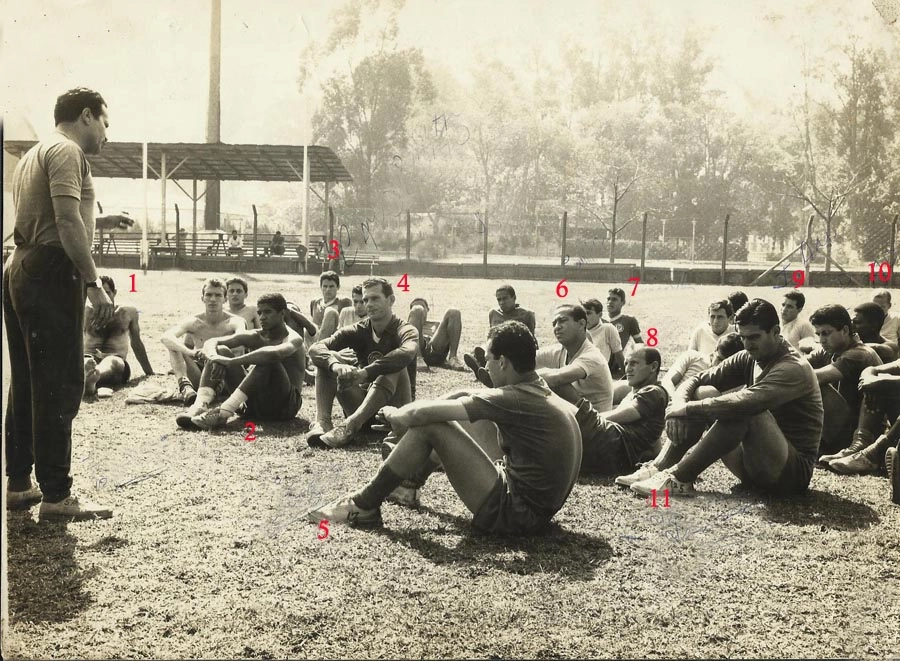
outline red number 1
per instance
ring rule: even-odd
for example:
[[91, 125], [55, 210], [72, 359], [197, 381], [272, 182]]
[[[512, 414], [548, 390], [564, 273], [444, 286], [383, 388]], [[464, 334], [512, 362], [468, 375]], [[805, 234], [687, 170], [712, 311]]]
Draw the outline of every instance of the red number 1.
[[132, 274], [129, 276], [131, 279], [131, 288], [130, 293], [135, 293], [136, 291], [136, 287], [135, 282], [136, 274]]

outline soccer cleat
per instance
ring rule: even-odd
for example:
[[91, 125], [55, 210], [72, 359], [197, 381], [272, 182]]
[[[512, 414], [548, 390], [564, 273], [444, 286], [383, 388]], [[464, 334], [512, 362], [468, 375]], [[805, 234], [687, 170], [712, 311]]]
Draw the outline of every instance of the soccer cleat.
[[891, 499], [893, 503], [900, 505], [900, 449], [895, 447], [887, 449], [884, 457], [889, 479], [891, 486]]
[[828, 467], [829, 462], [839, 459], [847, 457], [857, 452], [866, 448], [869, 444], [856, 439], [850, 446], [839, 451], [833, 454], [823, 455], [818, 459], [817, 464], [823, 467]]
[[397, 487], [388, 495], [386, 500], [400, 505], [414, 509], [418, 509], [421, 504], [419, 493], [419, 489], [415, 488], [407, 487], [401, 485]]
[[191, 418], [192, 424], [201, 429], [206, 430], [210, 430], [219, 429], [225, 426], [232, 414], [217, 407], [198, 414]]
[[71, 495], [58, 503], [42, 502], [39, 512], [39, 519], [65, 519], [79, 521], [97, 519], [107, 519], [112, 517], [112, 509], [89, 502], [81, 502], [77, 496]]
[[644, 480], [632, 483], [630, 487], [632, 491], [644, 496], [650, 496], [654, 490], [658, 495], [663, 494], [666, 489], [671, 495], [694, 496], [696, 493], [692, 482], [682, 482], [676, 479], [670, 470], [662, 470], [654, 475]]
[[473, 354], [480, 367], [486, 366], [486, 354], [484, 348], [480, 346], [476, 346], [473, 351]]
[[468, 353], [464, 353], [463, 360], [465, 364], [473, 373], [477, 375], [478, 370], [481, 366], [477, 360], [476, 357]]
[[876, 472], [880, 469], [878, 463], [870, 460], [863, 449], [849, 456], [833, 460], [828, 464], [828, 468], [833, 471], [840, 474], [855, 474], [872, 472]]
[[188, 430], [196, 430], [199, 428], [192, 422], [192, 418], [206, 411], [209, 407], [205, 404], [195, 404], [177, 415], [175, 419], [177, 425], [182, 428]]
[[310, 427], [306, 439], [309, 446], [315, 448], [329, 448], [325, 444], [321, 442], [321, 437], [326, 433], [333, 429], [333, 424], [329, 421], [326, 423], [314, 422]]
[[23, 491], [14, 491], [7, 489], [7, 503], [6, 508], [9, 510], [22, 510], [27, 509], [41, 501], [42, 497], [42, 493], [39, 487], [33, 485]]
[[348, 525], [352, 527], [375, 527], [383, 525], [380, 507], [373, 510], [363, 510], [357, 506], [349, 494], [320, 507], [311, 509], [304, 514], [309, 522], [317, 524], [323, 520]]
[[660, 472], [660, 470], [651, 460], [641, 464], [639, 468], [631, 474], [618, 476], [615, 480], [615, 484], [625, 487], [629, 487], [636, 482], [647, 479]]
[[327, 432], [321, 435], [319, 441], [326, 446], [330, 448], [339, 448], [348, 444], [353, 440], [355, 433], [351, 431], [347, 426], [342, 424]]
[[186, 377], [182, 377], [179, 382], [179, 389], [183, 402], [187, 406], [191, 406], [196, 402], [197, 394], [190, 381]]
[[480, 367], [476, 374], [478, 381], [484, 385], [489, 388], [493, 388], [494, 386], [492, 378], [489, 373], [484, 367]]

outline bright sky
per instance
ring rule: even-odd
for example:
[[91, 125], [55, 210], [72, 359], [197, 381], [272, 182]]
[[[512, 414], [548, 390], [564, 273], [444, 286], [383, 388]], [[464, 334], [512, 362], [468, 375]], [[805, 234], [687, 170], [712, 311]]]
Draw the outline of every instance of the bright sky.
[[[836, 50], [848, 32], [860, 33], [863, 42], [876, 42], [897, 48], [899, 31], [889, 28], [869, 0], [736, 1], [714, 0], [632, 2], [580, 0], [408, 0], [401, 19], [401, 39], [422, 48], [427, 57], [462, 75], [481, 59], [496, 56], [512, 64], [522, 63], [535, 48], [550, 61], [558, 56], [560, 40], [583, 44], [587, 52], [601, 55], [608, 26], [639, 25], [645, 15], [653, 13], [675, 33], [693, 24], [710, 36], [709, 52], [718, 64], [713, 78], [714, 86], [726, 92], [729, 105], [744, 116], [759, 118], [788, 97], [798, 84], [803, 44], [816, 55]], [[52, 130], [52, 109], [57, 95], [76, 84], [97, 88], [109, 103], [111, 141], [204, 141], [208, 84], [209, 0], [17, 0], [0, 3], [3, 18], [0, 61], [5, 137], [32, 138], [29, 123], [40, 136]], [[305, 24], [318, 40], [328, 35], [330, 12], [339, 4], [333, 0], [261, 0], [255, 3], [222, 0], [222, 141], [302, 144], [308, 114], [297, 84], [298, 58], [308, 39]], [[111, 186], [133, 201], [134, 193], [118, 182]], [[223, 190], [223, 210], [232, 196]]]

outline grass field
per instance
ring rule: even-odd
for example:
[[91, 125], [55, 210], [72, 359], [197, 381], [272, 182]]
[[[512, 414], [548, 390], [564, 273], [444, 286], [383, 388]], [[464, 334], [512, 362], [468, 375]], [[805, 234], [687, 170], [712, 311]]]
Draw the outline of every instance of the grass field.
[[[816, 469], [808, 495], [773, 501], [743, 492], [721, 464], [710, 468], [698, 485], [701, 495], [656, 509], [605, 480], [581, 479], [546, 537], [500, 541], [472, 534], [469, 515], [441, 473], [425, 487], [421, 512], [384, 505], [385, 529], [369, 533], [333, 526], [327, 539], [318, 540], [316, 527], [297, 520], [306, 507], [349, 490], [371, 474], [381, 458], [375, 434], [341, 451], [310, 450], [302, 437], [315, 406], [308, 386], [299, 418], [288, 424], [257, 424], [258, 441], [246, 442], [241, 424], [221, 433], [184, 432], [175, 425], [172, 405], [125, 406], [126, 391], [82, 407], [74, 431], [73, 470], [76, 491], [116, 509], [112, 520], [69, 524], [38, 524], [37, 509], [7, 514], [9, 626], [2, 645], [4, 658], [125, 658], [716, 657], [897, 657], [900, 650], [900, 507], [891, 504], [884, 476], [841, 477]], [[136, 306], [153, 367], [163, 375], [168, 368], [160, 332], [185, 314], [200, 311], [202, 273], [138, 272], [135, 293], [129, 293], [129, 271], [111, 271], [120, 289], [118, 303]], [[733, 288], [640, 286], [624, 311], [638, 317], [643, 331], [656, 327], [666, 365], [685, 347], [691, 328], [704, 320], [706, 303]], [[462, 310], [464, 348], [483, 339], [496, 282], [409, 277], [410, 293], [399, 293], [396, 311], [404, 315], [412, 296], [426, 296], [435, 312], [454, 305]], [[554, 282], [514, 282], [520, 304], [536, 310], [540, 343], [551, 342], [550, 312], [557, 299]], [[318, 290], [314, 276], [250, 277], [250, 299], [274, 289], [305, 306]], [[418, 374], [419, 398], [434, 397], [452, 388], [476, 386], [470, 375], [437, 369]], [[809, 289], [806, 313], [829, 301], [848, 305], [870, 299], [866, 290]], [[604, 295], [611, 283], [571, 283], [567, 300]], [[782, 291], [754, 287], [746, 292], [779, 303]], [[114, 486], [158, 468], [163, 472], [120, 488]]]

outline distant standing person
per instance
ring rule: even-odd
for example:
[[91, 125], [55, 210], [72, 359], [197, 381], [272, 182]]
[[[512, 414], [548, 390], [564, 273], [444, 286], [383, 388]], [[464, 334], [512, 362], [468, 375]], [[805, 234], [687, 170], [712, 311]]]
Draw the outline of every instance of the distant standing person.
[[[106, 103], [98, 92], [78, 87], [59, 96], [54, 109], [55, 133], [31, 148], [16, 165], [12, 181], [15, 216], [14, 240], [16, 248], [3, 275], [3, 305], [8, 344], [11, 380], [5, 426], [7, 508], [26, 508], [42, 499], [39, 518], [56, 517], [79, 520], [112, 517], [112, 509], [84, 501], [71, 492], [72, 423], [78, 412], [84, 388], [83, 331], [85, 296], [92, 302], [95, 324], [106, 325], [114, 315], [113, 303], [102, 287], [91, 254], [95, 224], [93, 211], [95, 199], [91, 168], [85, 154], [99, 154], [105, 142], [109, 122]], [[40, 488], [34, 487], [31, 480], [32, 465]], [[97, 226], [104, 227], [103, 219], [97, 219]]]
[[[85, 313], [84, 328], [85, 363], [85, 396], [93, 396], [98, 386], [115, 386], [127, 384], [130, 379], [130, 367], [127, 360], [129, 348], [133, 349], [136, 357], [146, 375], [154, 374], [140, 334], [138, 310], [130, 306], [116, 306], [113, 318], [102, 327], [94, 321], [94, 310], [92, 306], [88, 306]], [[114, 280], [109, 276], [103, 274], [100, 278], [104, 290], [111, 300], [115, 301], [116, 289]]]

